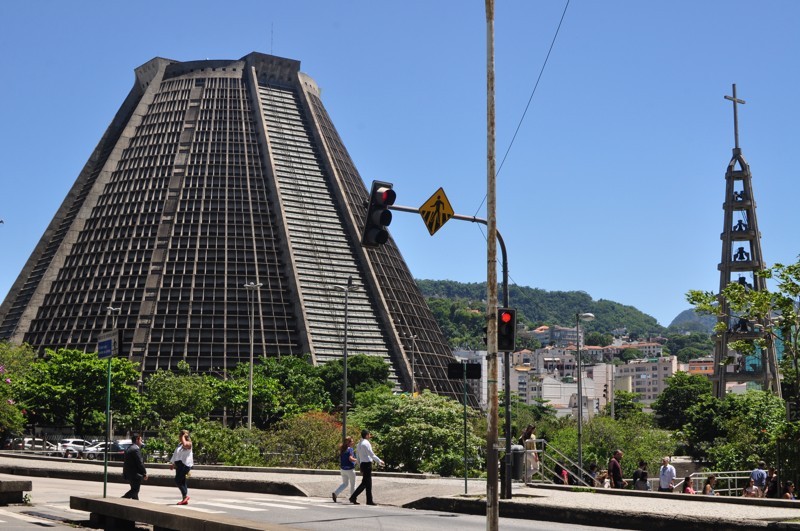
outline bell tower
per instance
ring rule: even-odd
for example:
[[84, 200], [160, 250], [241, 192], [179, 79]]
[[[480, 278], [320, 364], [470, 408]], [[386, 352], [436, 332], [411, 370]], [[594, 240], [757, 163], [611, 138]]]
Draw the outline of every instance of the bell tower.
[[[730, 282], [738, 282], [750, 290], [766, 290], [766, 280], [754, 273], [765, 268], [762, 254], [750, 168], [743, 156], [738, 137], [738, 105], [746, 102], [736, 97], [736, 84], [732, 85], [732, 95], [724, 97], [733, 103], [735, 145], [725, 176], [726, 183], [723, 230], [721, 234], [722, 246], [721, 260], [718, 267], [720, 274], [719, 294]], [[765, 335], [763, 323], [750, 321], [729, 315], [730, 310], [727, 300], [719, 295], [719, 322], [725, 323], [725, 331], [717, 335], [714, 356], [714, 393], [719, 399], [725, 396], [727, 383], [759, 382], [762, 388], [780, 396], [780, 387], [775, 349], [771, 342], [755, 355], [746, 356], [730, 348], [729, 343], [739, 340], [756, 339]]]

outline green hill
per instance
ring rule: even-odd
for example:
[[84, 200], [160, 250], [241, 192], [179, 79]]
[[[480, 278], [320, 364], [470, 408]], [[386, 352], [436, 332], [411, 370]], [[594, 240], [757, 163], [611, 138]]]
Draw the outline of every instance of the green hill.
[[[574, 326], [576, 313], [589, 312], [595, 314], [596, 320], [581, 325], [588, 332], [595, 331], [608, 334], [613, 330], [625, 328], [629, 334], [643, 338], [662, 334], [665, 330], [654, 317], [645, 314], [634, 307], [603, 299], [595, 300], [587, 293], [580, 291], [548, 291], [522, 286], [511, 285], [509, 289], [510, 306], [518, 310], [518, 321], [532, 328], [545, 324], [549, 325]], [[418, 279], [417, 283], [452, 347], [483, 348], [483, 335], [486, 288], [486, 283], [464, 283], [447, 280], [432, 280]], [[498, 292], [502, 305], [502, 292]]]

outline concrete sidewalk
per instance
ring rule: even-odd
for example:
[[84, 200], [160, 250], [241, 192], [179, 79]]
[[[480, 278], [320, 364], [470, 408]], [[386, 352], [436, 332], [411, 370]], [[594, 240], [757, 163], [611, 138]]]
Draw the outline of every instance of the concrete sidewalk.
[[[568, 487], [544, 486], [526, 486], [515, 482], [512, 500], [500, 500], [500, 516], [507, 517], [632, 529], [733, 530], [756, 529], [800, 529], [800, 502], [795, 501], [750, 499], [598, 489], [594, 492], [574, 491]], [[464, 479], [376, 472], [374, 480], [375, 500], [377, 504], [440, 511], [475, 514], [486, 514], [485, 482], [477, 479], [468, 481], [466, 495]], [[190, 489], [204, 488], [327, 498], [340, 482], [338, 471], [199, 466], [193, 469], [189, 484]], [[103, 481], [103, 463], [57, 458], [30, 459], [0, 453], [0, 473], [27, 476]], [[173, 474], [166, 465], [148, 464], [148, 485], [173, 486]], [[109, 464], [109, 482], [122, 482], [119, 463]]]

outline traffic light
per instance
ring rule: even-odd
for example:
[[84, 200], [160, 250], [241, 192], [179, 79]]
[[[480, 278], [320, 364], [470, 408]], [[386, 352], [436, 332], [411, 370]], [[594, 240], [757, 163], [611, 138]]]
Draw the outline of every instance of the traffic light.
[[516, 332], [516, 310], [508, 308], [498, 308], [498, 314], [497, 327], [498, 333], [497, 337], [498, 343], [498, 352], [513, 352], [515, 348]]
[[607, 399], [608, 397], [608, 384], [604, 384], [603, 389], [603, 397]]
[[370, 247], [377, 247], [385, 244], [388, 240], [389, 234], [386, 228], [391, 222], [392, 218], [392, 214], [388, 207], [394, 204], [396, 198], [396, 194], [393, 189], [393, 184], [379, 181], [373, 181], [370, 193], [366, 218], [361, 241], [363, 246]]

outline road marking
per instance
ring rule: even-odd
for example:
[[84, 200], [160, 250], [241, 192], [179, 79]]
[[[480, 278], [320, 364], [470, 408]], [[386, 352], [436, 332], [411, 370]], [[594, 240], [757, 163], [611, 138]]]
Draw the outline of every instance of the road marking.
[[[37, 518], [28, 516], [21, 513], [16, 513], [0, 509], [0, 516], [20, 520], [27, 523], [33, 523], [41, 525], [48, 520]], [[7, 521], [0, 520], [0, 522], [5, 523]]]
[[243, 501], [239, 499], [221, 499], [216, 500], [220, 502], [233, 503], [247, 503], [262, 506], [278, 508], [297, 510], [302, 510], [306, 507], [299, 507], [295, 505], [289, 505], [272, 502], [257, 501], [253, 501], [247, 500]]
[[186, 511], [194, 511], [206, 513], [217, 514], [225, 514], [225, 511], [220, 511], [198, 507], [195, 504], [191, 506], [176, 506], [179, 510]]
[[60, 510], [70, 512], [81, 514], [86, 514], [89, 512], [87, 511], [83, 511], [75, 509], [73, 509], [68, 505], [70, 504], [49, 504], [46, 506], [51, 507]]
[[203, 502], [198, 501], [195, 505], [208, 505], [214, 507], [219, 507], [224, 508], [235, 509], [244, 511], [253, 512], [266, 511], [266, 509], [249, 507], [245, 506], [223, 503], [212, 502], [202, 501]]

